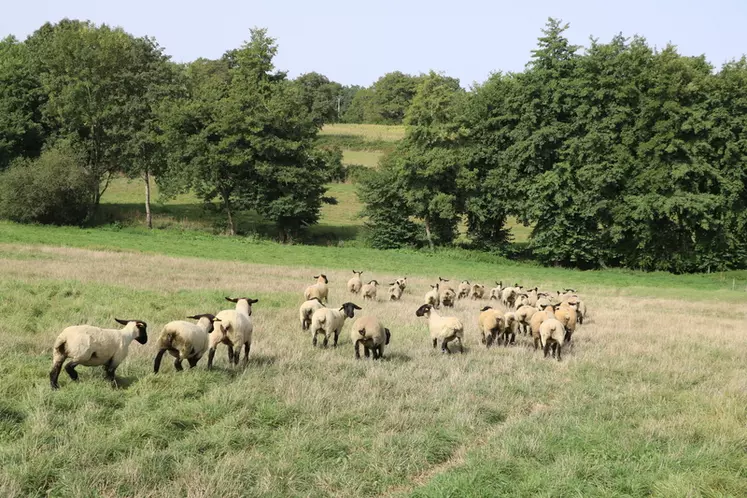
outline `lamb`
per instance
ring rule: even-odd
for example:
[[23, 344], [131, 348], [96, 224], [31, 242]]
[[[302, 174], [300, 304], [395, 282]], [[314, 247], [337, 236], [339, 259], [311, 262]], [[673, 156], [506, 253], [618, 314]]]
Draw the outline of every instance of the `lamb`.
[[561, 362], [561, 351], [566, 335], [566, 331], [562, 323], [558, 320], [554, 318], [549, 318], [540, 325], [539, 333], [541, 342], [544, 352], [544, 357], [547, 357], [551, 348], [553, 357], [555, 357], [557, 352], [557, 360]]
[[555, 314], [555, 318], [561, 322], [566, 332], [565, 341], [570, 342], [576, 327], [577, 321], [576, 303], [571, 304], [567, 302], [562, 302]]
[[219, 321], [220, 333], [214, 333], [210, 335], [210, 345], [208, 353], [208, 369], [212, 369], [213, 361], [217, 346], [222, 343], [228, 347], [228, 354], [229, 364], [238, 365], [241, 354], [241, 347], [244, 346], [244, 364], [248, 364], [248, 356], [250, 351], [253, 331], [253, 324], [251, 319], [252, 305], [260, 300], [243, 297], [239, 298], [224, 297], [227, 301], [237, 303], [234, 310], [222, 310], [216, 316], [216, 321]]
[[466, 280], [464, 280], [459, 284], [457, 292], [457, 299], [462, 299], [468, 297], [471, 289], [470, 282]]
[[502, 289], [503, 291], [502, 281], [500, 282], [496, 282], [497, 287], [491, 289], [489, 299], [492, 300], [494, 299], [500, 301], [501, 299]]
[[168, 351], [175, 359], [174, 364], [175, 370], [182, 371], [182, 361], [187, 360], [191, 368], [195, 367], [208, 348], [209, 334], [213, 333], [216, 317], [211, 314], [201, 314], [186, 317], [190, 319], [197, 320], [197, 324], [180, 320], [167, 323], [162, 329], [157, 344], [158, 351], [154, 363], [154, 373], [158, 373], [163, 355]]
[[489, 348], [498, 338], [498, 335], [503, 332], [504, 318], [503, 314], [500, 310], [496, 310], [489, 306], [486, 306], [481, 309], [481, 312], [478, 318], [478, 327], [481, 333], [481, 342]]
[[426, 316], [429, 321], [430, 336], [433, 342], [433, 347], [436, 348], [438, 339], [441, 339], [441, 349], [442, 353], [451, 353], [447, 346], [449, 342], [456, 339], [459, 342], [460, 352], [464, 354], [463, 342], [464, 328], [462, 323], [457, 317], [441, 317], [433, 308], [430, 304], [424, 304], [417, 309], [416, 316], [421, 317]]
[[453, 307], [456, 300], [456, 292], [452, 289], [447, 287], [441, 291], [440, 295], [441, 305], [447, 307]]
[[390, 301], [396, 301], [400, 299], [403, 293], [403, 288], [395, 282], [388, 284], [389, 286], [388, 292]]
[[305, 289], [304, 296], [306, 300], [309, 300], [316, 296], [321, 302], [327, 302], [328, 296], [328, 288], [327, 284], [329, 283], [327, 277], [323, 273], [318, 276], [314, 276], [315, 279], [317, 279], [317, 283], [309, 286]]
[[517, 293], [515, 298], [514, 305], [516, 309], [520, 308], [522, 306], [528, 305], [529, 301], [529, 297], [527, 293], [521, 292], [522, 293]]
[[431, 290], [425, 294], [425, 304], [429, 304], [436, 308], [438, 308], [440, 304], [440, 297], [439, 288], [440, 284], [431, 285]]
[[367, 284], [363, 285], [362, 290], [362, 296], [364, 300], [368, 299], [376, 301], [378, 284], [378, 280], [370, 280]]
[[587, 307], [584, 301], [580, 299], [577, 303], [577, 317], [578, 323], [582, 325], [587, 315]]
[[299, 318], [301, 323], [302, 331], [308, 331], [311, 324], [311, 318], [314, 312], [319, 309], [325, 307], [318, 298], [315, 297], [303, 303], [302, 304], [299, 309]]
[[362, 286], [362, 282], [361, 278], [363, 271], [357, 271], [353, 270], [354, 276], [348, 281], [347, 286], [348, 291], [353, 294], [358, 294], [360, 291]]
[[509, 309], [513, 307], [516, 296], [516, 290], [512, 287], [507, 287], [501, 290], [501, 302], [505, 307]]
[[389, 345], [391, 334], [389, 329], [384, 327], [376, 318], [369, 316], [364, 316], [355, 321], [351, 329], [350, 336], [355, 348], [355, 355], [356, 359], [360, 359], [360, 353], [359, 346], [362, 344], [364, 348], [364, 353], [366, 358], [370, 357], [370, 352], [373, 351], [373, 358], [374, 360], [383, 358], [383, 350], [385, 345]]
[[407, 285], [407, 277], [402, 277], [404, 278], [398, 278], [395, 282], [401, 289], [404, 293], [404, 291]]
[[554, 318], [554, 306], [547, 306], [544, 310], [534, 313], [530, 321], [531, 334], [534, 344], [535, 351], [541, 344], [540, 329], [541, 324], [546, 320], [550, 318]]
[[471, 297], [473, 300], [482, 299], [484, 295], [485, 291], [485, 289], [484, 285], [480, 284], [473, 284], [472, 286], [471, 293]]
[[49, 374], [51, 389], [59, 389], [58, 378], [64, 363], [68, 358], [72, 360], [65, 365], [65, 370], [73, 381], [78, 381], [78, 374], [75, 369], [76, 365], [93, 366], [104, 366], [106, 378], [116, 387], [115, 370], [127, 356], [130, 343], [134, 340], [141, 344], [147, 344], [147, 324], [140, 320], [124, 320], [115, 318], [116, 322], [125, 327], [121, 329], [105, 329], [89, 325], [80, 325], [67, 327], [59, 335], [55, 341], [53, 348], [53, 361], [52, 368]]
[[316, 310], [312, 316], [311, 333], [312, 331], [312, 345], [317, 346], [317, 335], [320, 333], [324, 334], [323, 346], [327, 347], [330, 336], [334, 335], [334, 347], [337, 346], [339, 335], [346, 318], [354, 318], [355, 310], [361, 310], [362, 308], [351, 302], [346, 302], [337, 310], [329, 308], [323, 308]]
[[518, 331], [518, 327], [519, 323], [515, 312], [506, 312], [504, 316], [504, 326], [502, 335], [504, 346], [508, 346], [509, 342], [513, 344]]
[[522, 305], [516, 312], [516, 316], [520, 331], [523, 325], [523, 332], [526, 336], [530, 329], [530, 321], [533, 315], [538, 312], [537, 308], [527, 305]]

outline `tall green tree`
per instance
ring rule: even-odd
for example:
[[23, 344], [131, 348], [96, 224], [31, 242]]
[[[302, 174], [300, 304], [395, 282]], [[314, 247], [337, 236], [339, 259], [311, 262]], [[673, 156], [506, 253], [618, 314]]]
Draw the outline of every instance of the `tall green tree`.
[[410, 105], [417, 91], [421, 78], [402, 73], [398, 70], [384, 75], [371, 86], [370, 112], [366, 115], [367, 122], [386, 124], [401, 124]]
[[330, 81], [326, 76], [315, 72], [312, 72], [301, 75], [293, 81], [299, 86], [301, 98], [306, 108], [308, 113], [319, 127], [326, 123], [334, 122], [338, 120], [338, 105], [341, 106], [342, 94], [342, 86], [338, 83]]

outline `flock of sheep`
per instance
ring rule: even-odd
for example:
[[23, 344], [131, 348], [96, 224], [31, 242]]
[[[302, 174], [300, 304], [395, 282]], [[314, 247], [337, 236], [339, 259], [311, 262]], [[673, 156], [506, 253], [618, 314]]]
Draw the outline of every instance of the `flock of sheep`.
[[[489, 292], [488, 299], [498, 301], [506, 311], [488, 306], [480, 310], [478, 325], [482, 342], [486, 347], [503, 342], [504, 347], [514, 343], [517, 333], [531, 334], [535, 349], [542, 347], [546, 358], [550, 353], [560, 361], [562, 345], [570, 342], [577, 325], [582, 324], [587, 313], [586, 305], [572, 288], [553, 293], [539, 291], [538, 287], [527, 289], [520, 285], [504, 286], [501, 281]], [[160, 332], [154, 364], [154, 373], [158, 373], [164, 354], [168, 352], [174, 359], [174, 367], [181, 371], [184, 359], [192, 369], [207, 351], [208, 355], [208, 369], [212, 368], [215, 352], [219, 344], [227, 345], [229, 363], [238, 365], [243, 347], [245, 365], [251, 348], [253, 327], [251, 306], [259, 300], [245, 297], [226, 299], [236, 305], [217, 314], [200, 314], [187, 317], [197, 323], [179, 320], [167, 323]], [[115, 319], [124, 328], [107, 329], [86, 325], [66, 327], [56, 339], [53, 349], [53, 365], [49, 375], [52, 389], [59, 389], [58, 378], [63, 367], [72, 380], [78, 380], [76, 366], [103, 366], [108, 380], [115, 383], [115, 370], [125, 359], [132, 341], [147, 344], [147, 324], [140, 320]], [[453, 307], [458, 299], [482, 300], [485, 296], [484, 285], [462, 281], [456, 290], [449, 285], [449, 280], [440, 278], [425, 295], [424, 302], [416, 311], [416, 316], [427, 318], [433, 348], [440, 340], [442, 353], [450, 353], [449, 343], [455, 341], [463, 353], [464, 324], [456, 317], [439, 315], [438, 309]], [[355, 311], [363, 309], [350, 301], [338, 307], [328, 307], [328, 278], [323, 274], [314, 277], [318, 281], [305, 289], [299, 315], [302, 330], [311, 333], [312, 343], [316, 347], [319, 334], [324, 336], [322, 344], [326, 347], [331, 337], [335, 348], [346, 319], [354, 319]], [[360, 358], [361, 346], [366, 357], [383, 358], [384, 347], [390, 343], [391, 333], [376, 317], [368, 315], [357, 319], [349, 331], [356, 358]], [[364, 284], [361, 278], [363, 272], [353, 270], [354, 275], [347, 283], [348, 292], [368, 300], [377, 300], [379, 283], [374, 279]], [[399, 301], [407, 287], [407, 278], [399, 278], [388, 285], [388, 301]]]

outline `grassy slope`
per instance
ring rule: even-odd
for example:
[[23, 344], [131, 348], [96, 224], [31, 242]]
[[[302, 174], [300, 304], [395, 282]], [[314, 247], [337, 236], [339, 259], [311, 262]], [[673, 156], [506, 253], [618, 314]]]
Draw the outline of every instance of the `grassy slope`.
[[[9, 496], [112, 494], [124, 495], [317, 496], [537, 496], [642, 496], [743, 496], [746, 492], [747, 352], [734, 344], [744, 340], [746, 307], [741, 294], [709, 289], [698, 296], [691, 290], [699, 284], [718, 289], [718, 284], [703, 276], [674, 277], [606, 272], [586, 273], [481, 263], [448, 256], [246, 243], [232, 239], [158, 232], [52, 229], [2, 224], [0, 240], [147, 249], [151, 252], [200, 258], [179, 258], [134, 252], [94, 252], [50, 247], [0, 244], [0, 379], [0, 495]], [[520, 335], [518, 347], [485, 350], [479, 343], [474, 319], [482, 302], [460, 302], [454, 312], [466, 325], [467, 354], [447, 358], [431, 350], [425, 323], [413, 313], [428, 285], [443, 269], [450, 277], [477, 277], [498, 271], [522, 276], [521, 281], [583, 282], [592, 315], [561, 363], [541, 359]], [[393, 329], [393, 342], [383, 363], [355, 362], [346, 324], [338, 350], [311, 349], [308, 337], [297, 332], [296, 313], [300, 292], [320, 267], [330, 276], [332, 302], [344, 300], [343, 286], [353, 263], [383, 281], [407, 270], [411, 285], [402, 303], [359, 303]], [[196, 370], [176, 374], [167, 360], [160, 375], [151, 375], [154, 336], [165, 321], [225, 306], [222, 295], [243, 293], [261, 299], [254, 309], [255, 339], [247, 371], [227, 369], [224, 349], [219, 350], [217, 371], [206, 372], [204, 359]], [[149, 321], [151, 340], [147, 346], [133, 345], [131, 356], [118, 372], [125, 389], [111, 391], [98, 371], [80, 367], [81, 383], [74, 385], [63, 375], [59, 393], [48, 389], [49, 346], [58, 330], [70, 323], [110, 324], [119, 313]], [[663, 291], [651, 284], [700, 303], [620, 295]], [[634, 287], [620, 290], [621, 279]]]

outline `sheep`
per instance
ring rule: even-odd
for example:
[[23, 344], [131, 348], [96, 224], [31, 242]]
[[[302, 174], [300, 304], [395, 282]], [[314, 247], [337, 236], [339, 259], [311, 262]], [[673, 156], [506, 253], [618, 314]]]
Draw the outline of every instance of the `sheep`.
[[309, 329], [311, 322], [311, 318], [313, 314], [316, 310], [325, 307], [318, 298], [315, 297], [303, 303], [302, 304], [299, 309], [299, 317], [301, 324], [302, 331], [306, 331]]
[[329, 308], [323, 308], [316, 310], [312, 316], [312, 323], [310, 328], [312, 335], [312, 345], [317, 346], [317, 335], [320, 333], [324, 334], [323, 346], [327, 347], [330, 335], [334, 335], [334, 342], [333, 346], [337, 347], [339, 335], [347, 317], [353, 319], [355, 310], [362, 310], [362, 308], [351, 302], [345, 302], [338, 310]]
[[201, 314], [186, 317], [190, 319], [197, 320], [197, 324], [180, 320], [167, 323], [162, 329], [157, 344], [158, 351], [154, 363], [154, 373], [158, 373], [163, 355], [168, 351], [175, 359], [174, 364], [175, 370], [182, 371], [182, 361], [187, 360], [191, 368], [195, 367], [208, 348], [209, 336], [213, 331], [216, 318], [213, 314]]
[[367, 284], [363, 285], [362, 290], [362, 296], [364, 300], [369, 299], [375, 301], [377, 296], [378, 280], [370, 280]]
[[534, 343], [534, 348], [536, 351], [541, 343], [540, 332], [540, 327], [543, 322], [549, 318], [554, 318], [554, 306], [547, 306], [541, 311], [534, 313], [530, 320], [531, 335]]
[[424, 298], [425, 304], [429, 304], [436, 308], [440, 307], [440, 297], [439, 288], [440, 284], [431, 285], [432, 289], [426, 293]]
[[504, 318], [503, 314], [500, 310], [496, 310], [489, 306], [486, 306], [481, 309], [481, 312], [478, 318], [478, 327], [481, 333], [481, 342], [489, 348], [498, 338], [498, 336], [503, 330]]
[[580, 299], [577, 303], [577, 319], [578, 323], [582, 325], [587, 315], [587, 307], [584, 301]]
[[524, 305], [519, 307], [515, 313], [519, 325], [519, 329], [522, 330], [522, 325], [524, 336], [528, 333], [530, 329], [530, 321], [533, 315], [538, 312], [538, 309], [528, 305]]
[[78, 381], [78, 374], [75, 369], [76, 365], [93, 366], [104, 366], [106, 378], [116, 387], [115, 370], [127, 356], [130, 343], [134, 340], [141, 344], [147, 344], [147, 323], [140, 320], [123, 320], [115, 318], [116, 322], [125, 326], [121, 329], [105, 329], [89, 325], [80, 325], [67, 327], [57, 337], [53, 346], [53, 361], [52, 368], [49, 374], [51, 389], [59, 389], [58, 378], [64, 363], [68, 358], [72, 360], [65, 365], [65, 370], [73, 381]]
[[210, 345], [208, 353], [208, 369], [211, 369], [217, 346], [222, 343], [228, 347], [228, 354], [229, 364], [233, 363], [238, 365], [241, 354], [241, 347], [244, 346], [244, 364], [248, 364], [248, 356], [250, 351], [253, 331], [253, 324], [251, 319], [252, 305], [260, 300], [243, 297], [239, 298], [224, 297], [227, 301], [236, 303], [235, 309], [222, 310], [216, 316], [216, 321], [220, 321], [219, 327], [221, 333], [214, 333], [210, 335]]
[[483, 298], [485, 293], [485, 289], [484, 285], [480, 284], [474, 284], [472, 285], [471, 294], [471, 298], [474, 300], [481, 299]]
[[441, 349], [442, 353], [451, 353], [447, 346], [449, 342], [456, 339], [459, 342], [460, 352], [464, 354], [463, 342], [464, 328], [462, 323], [457, 317], [441, 317], [430, 304], [423, 304], [416, 312], [416, 316], [421, 317], [426, 316], [429, 321], [430, 336], [433, 342], [433, 347], [436, 348], [438, 339], [441, 339]]
[[391, 334], [389, 329], [382, 326], [380, 322], [375, 318], [370, 316], [365, 316], [358, 319], [353, 325], [350, 332], [351, 341], [354, 345], [355, 351], [355, 358], [360, 360], [360, 345], [362, 344], [364, 348], [364, 353], [366, 358], [370, 357], [370, 352], [373, 351], [373, 358], [374, 360], [383, 358], [383, 350], [385, 345], [389, 345]]
[[548, 296], [544, 295], [540, 297], [539, 296], [535, 307], [536, 309], [542, 310], [546, 308], [548, 306], [552, 306], [552, 302], [549, 298]]
[[576, 303], [571, 304], [567, 302], [562, 302], [555, 313], [555, 318], [560, 321], [565, 329], [566, 333], [565, 341], [570, 342], [576, 327], [577, 321]]
[[395, 284], [397, 284], [401, 289], [404, 293], [404, 291], [407, 285], [407, 277], [403, 277], [396, 280], [395, 279]]
[[500, 301], [501, 299], [501, 294], [503, 289], [502, 282], [503, 281], [499, 282], [495, 282], [497, 287], [491, 289], [489, 297], [490, 301], [494, 299]]
[[313, 297], [317, 297], [320, 301], [327, 302], [328, 298], [328, 287], [327, 285], [329, 282], [325, 274], [321, 274], [312, 278], [317, 279], [317, 283], [309, 286], [305, 289], [304, 296], [307, 301], [313, 298]]
[[514, 307], [517, 309], [521, 307], [529, 304], [529, 297], [527, 293], [521, 292], [522, 293], [517, 293], [515, 299], [514, 303]]
[[557, 360], [561, 362], [561, 350], [565, 340], [566, 335], [566, 331], [561, 321], [554, 318], [549, 318], [541, 323], [539, 331], [540, 339], [544, 352], [544, 358], [548, 357], [551, 347], [553, 357], [555, 357], [557, 352]]
[[501, 292], [501, 302], [505, 307], [510, 309], [513, 305], [515, 300], [516, 294], [516, 290], [512, 287], [504, 287]]
[[403, 288], [398, 285], [396, 281], [387, 285], [389, 285], [388, 293], [390, 301], [396, 301], [400, 299], [403, 293]]
[[358, 294], [360, 291], [362, 286], [362, 282], [361, 277], [364, 271], [358, 271], [352, 270], [354, 275], [347, 283], [347, 288], [350, 293], [354, 294]]
[[515, 312], [506, 312], [504, 316], [504, 324], [502, 337], [503, 339], [504, 346], [507, 346], [514, 343], [519, 327], [518, 328], [519, 323]]
[[526, 305], [528, 305], [532, 307], [536, 307], [537, 306], [537, 302], [539, 298], [538, 291], [538, 287], [529, 290], [527, 294], [528, 298]]
[[462, 299], [468, 297], [471, 289], [470, 282], [466, 280], [464, 280], [459, 284], [457, 292], [457, 299]]
[[447, 307], [453, 307], [456, 299], [456, 292], [452, 289], [447, 287], [447, 288], [441, 290], [440, 297], [441, 305]]

